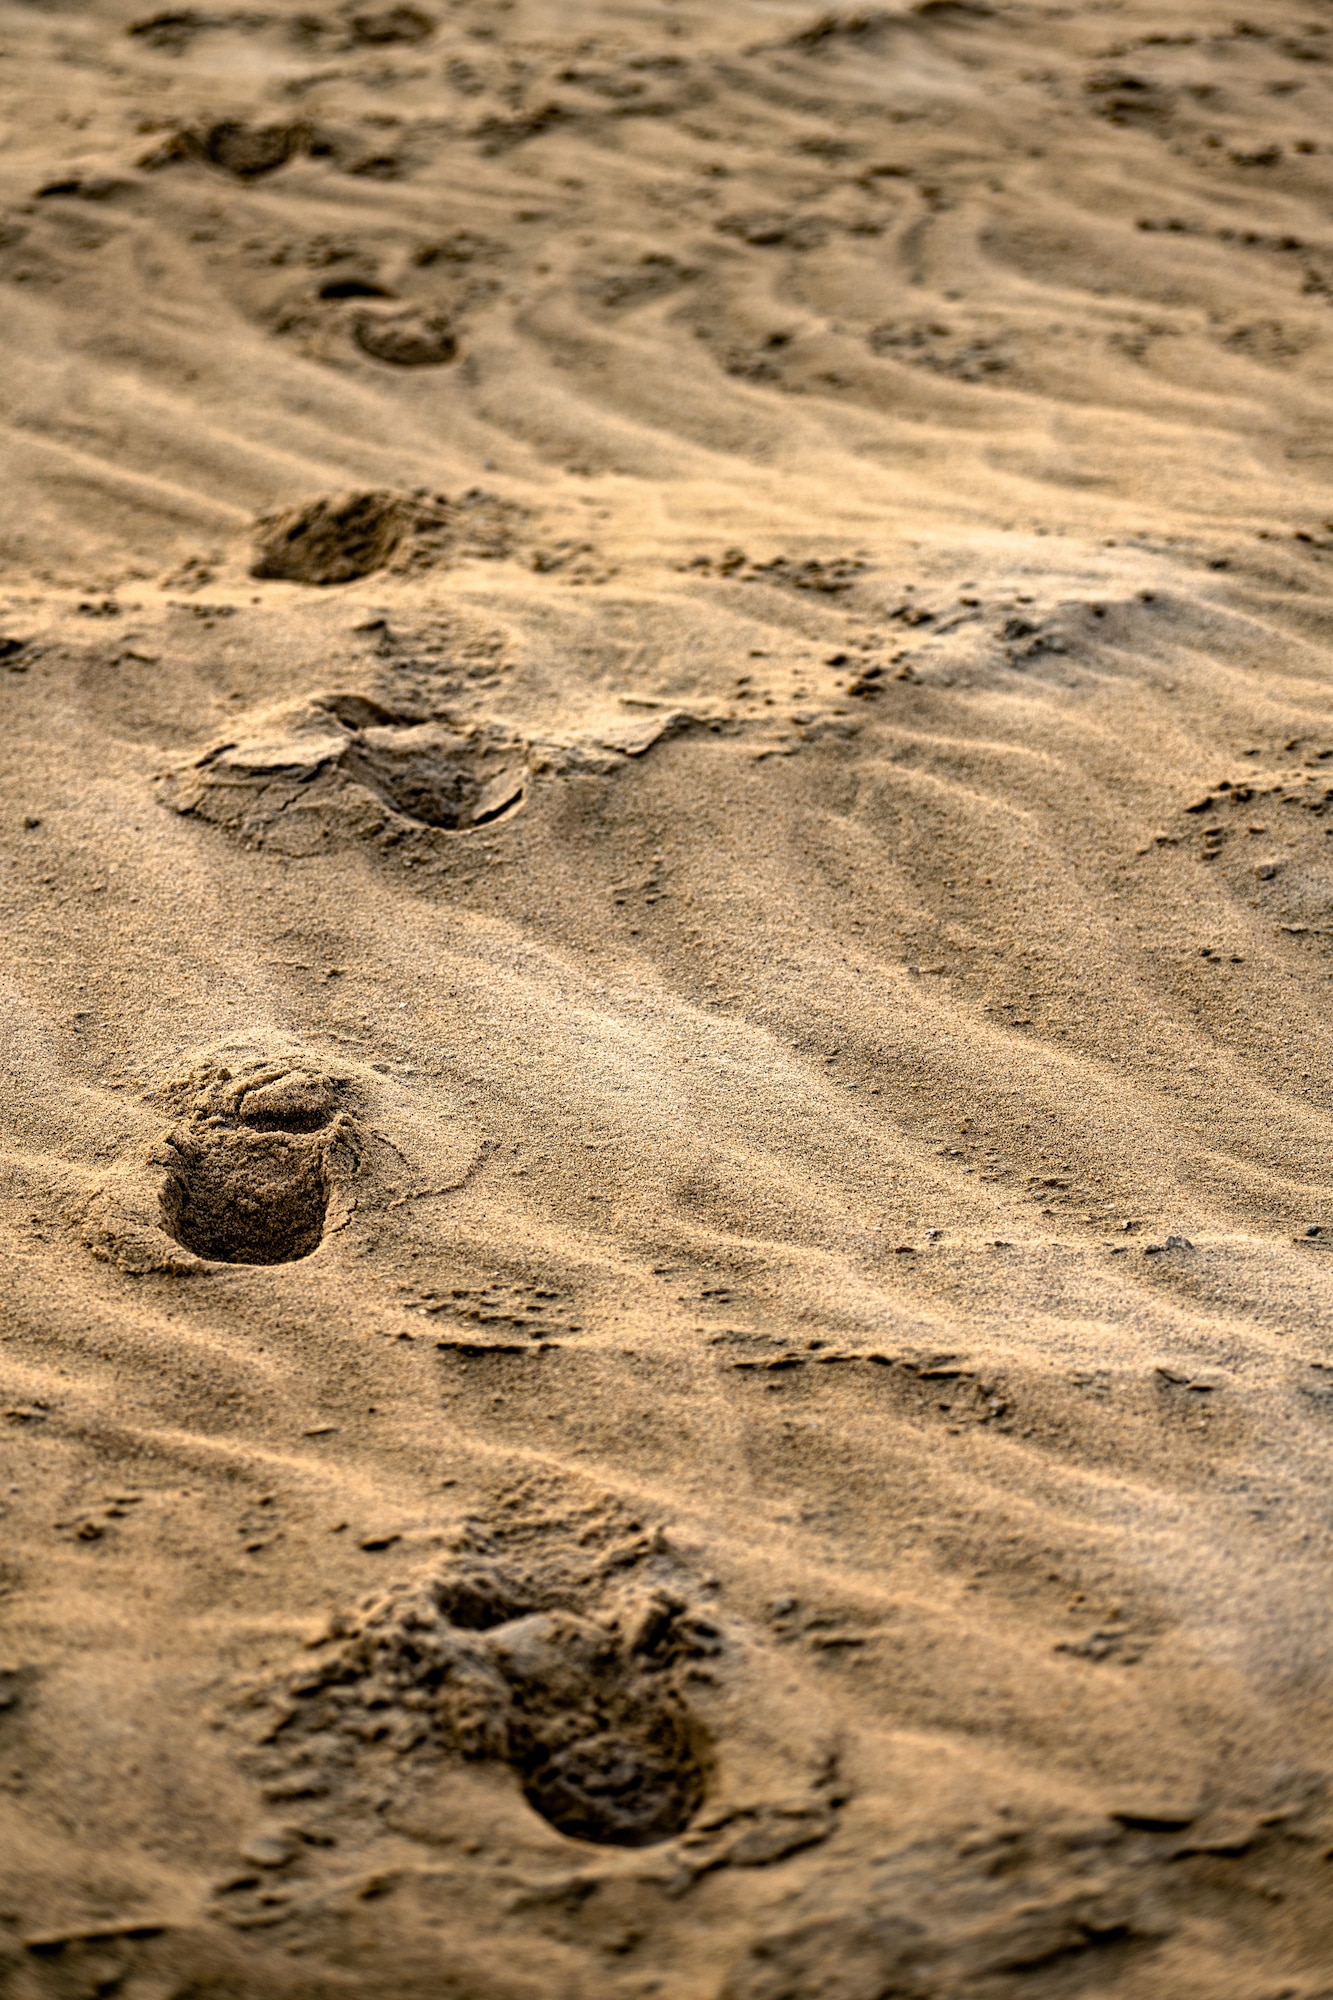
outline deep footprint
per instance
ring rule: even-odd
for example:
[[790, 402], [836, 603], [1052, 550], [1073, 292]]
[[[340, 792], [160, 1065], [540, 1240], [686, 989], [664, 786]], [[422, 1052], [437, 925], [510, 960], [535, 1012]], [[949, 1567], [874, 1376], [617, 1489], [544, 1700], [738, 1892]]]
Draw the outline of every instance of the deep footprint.
[[413, 1759], [428, 1762], [442, 1755], [508, 1763], [532, 1809], [566, 1838], [633, 1849], [663, 1842], [686, 1831], [705, 1799], [707, 1755], [700, 1732], [673, 1683], [680, 1661], [716, 1650], [716, 1632], [665, 1592], [637, 1593], [602, 1623], [564, 1608], [535, 1610], [525, 1585], [487, 1568], [439, 1577], [372, 1607], [349, 1639], [313, 1673], [302, 1672], [282, 1697], [284, 1712], [255, 1775], [285, 1783], [332, 1728], [357, 1744], [409, 1736]]
[[348, 1122], [336, 1107], [336, 1088], [326, 1076], [280, 1064], [253, 1062], [236, 1074], [218, 1068], [202, 1078], [188, 1116], [173, 1129], [165, 1143], [163, 1163], [168, 1169], [161, 1200], [163, 1228], [186, 1249], [209, 1261], [261, 1265], [298, 1261], [316, 1251], [323, 1238], [331, 1190], [330, 1154], [347, 1134]]
[[[511, 504], [474, 489], [452, 501], [442, 494], [430, 499], [383, 489], [325, 497], [257, 519], [251, 575], [263, 580], [285, 580], [322, 588], [342, 584], [386, 568], [438, 567], [470, 557], [500, 559], [512, 553], [518, 510]], [[366, 352], [401, 365], [420, 365], [452, 358], [452, 337], [442, 321], [412, 313], [375, 320], [376, 332], [357, 336]]]

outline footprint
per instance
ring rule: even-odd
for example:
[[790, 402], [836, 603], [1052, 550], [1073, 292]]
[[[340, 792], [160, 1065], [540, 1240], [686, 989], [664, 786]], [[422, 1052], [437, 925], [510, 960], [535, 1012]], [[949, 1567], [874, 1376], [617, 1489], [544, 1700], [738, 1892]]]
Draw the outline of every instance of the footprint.
[[518, 746], [506, 743], [500, 751], [502, 769], [491, 773], [491, 760], [475, 733], [465, 737], [439, 721], [413, 725], [391, 724], [359, 730], [344, 753], [342, 767], [349, 777], [363, 784], [402, 815], [432, 827], [461, 831], [491, 824], [521, 801], [524, 787], [524, 770], [510, 761]]
[[704, 1773], [684, 1706], [639, 1685], [621, 1657], [615, 1636], [590, 1621], [563, 1612], [533, 1615], [497, 1629], [490, 1637], [490, 1652], [509, 1688], [508, 1760], [520, 1777], [528, 1804], [567, 1837], [605, 1845], [640, 1847], [664, 1841], [686, 1830], [704, 1797]]
[[357, 346], [373, 359], [400, 367], [438, 366], [452, 361], [457, 355], [457, 340], [446, 317], [441, 314], [410, 308], [393, 314], [362, 312], [355, 321], [352, 333]]
[[[312, 288], [307, 285], [286, 289], [257, 314], [261, 321], [280, 337], [294, 339], [311, 358], [339, 366], [359, 355], [391, 368], [443, 367], [459, 357], [459, 341], [454, 320], [441, 305], [405, 299], [375, 276], [373, 264], [369, 270], [328, 279]], [[408, 524], [419, 529], [428, 525], [413, 507], [408, 508]]]
[[414, 6], [401, 4], [353, 11], [348, 20], [349, 31], [357, 42], [370, 46], [398, 43], [412, 43], [427, 39], [434, 31], [434, 23], [430, 16]]
[[524, 742], [501, 727], [400, 715], [367, 697], [348, 693], [317, 697], [256, 718], [248, 735], [209, 750], [166, 780], [166, 794], [176, 811], [206, 819], [256, 845], [274, 845], [289, 853], [323, 851], [332, 835], [367, 837], [385, 828], [385, 811], [419, 825], [461, 833], [490, 825], [523, 804], [529, 775]]
[[258, 126], [227, 120], [197, 130], [179, 131], [139, 161], [141, 168], [155, 169], [183, 161], [197, 161], [243, 181], [260, 178], [273, 172], [300, 154], [310, 150], [313, 134], [305, 124], [278, 124]]
[[269, 1737], [274, 1748], [255, 1761], [255, 1775], [280, 1785], [313, 1755], [332, 1729], [360, 1745], [381, 1738], [428, 1761], [444, 1755], [509, 1764], [533, 1810], [567, 1838], [608, 1847], [644, 1847], [683, 1834], [704, 1802], [710, 1758], [701, 1733], [675, 1687], [675, 1666], [695, 1653], [716, 1651], [716, 1632], [663, 1591], [628, 1601], [603, 1622], [567, 1608], [533, 1608], [540, 1591], [488, 1568], [474, 1568], [387, 1595], [356, 1626], [343, 1619], [336, 1628], [351, 1635], [312, 1672], [304, 1671], [278, 1695], [283, 1717]]
[[256, 550], [250, 573], [258, 579], [294, 581], [324, 587], [354, 580], [387, 566], [413, 528], [420, 510], [406, 497], [387, 491], [373, 491], [323, 499], [259, 519], [256, 525]]
[[467, 834], [492, 825], [523, 807], [535, 782], [565, 774], [610, 776], [634, 763], [658, 744], [697, 726], [703, 718], [691, 711], [671, 709], [594, 719], [566, 738], [526, 739], [503, 724], [406, 715], [358, 692], [321, 694], [252, 715], [239, 734], [196, 755], [161, 779], [162, 796], [174, 811], [215, 824], [251, 846], [266, 847], [294, 856], [332, 852], [332, 843], [380, 837], [392, 844], [411, 826]]
[[187, 1115], [170, 1132], [156, 1158], [167, 1171], [161, 1195], [162, 1226], [169, 1237], [206, 1261], [261, 1265], [296, 1261], [312, 1254], [323, 1240], [331, 1192], [330, 1155], [353, 1141], [350, 1122], [338, 1107], [338, 1088], [326, 1074], [280, 1063], [254, 1061], [234, 1073], [224, 1066], [200, 1073]]
[[[479, 491], [470, 491], [454, 502], [439, 494], [428, 500], [386, 489], [321, 498], [256, 520], [255, 550], [250, 573], [261, 580], [287, 580], [320, 587], [345, 583], [391, 566], [396, 570], [440, 565], [474, 555], [498, 560], [512, 553], [520, 509]], [[407, 320], [382, 323], [407, 326]]]
[[329, 1060], [260, 1033], [198, 1050], [147, 1095], [122, 1148], [103, 1171], [89, 1176], [82, 1211], [82, 1241], [93, 1255], [131, 1276], [161, 1273], [204, 1280], [224, 1264], [272, 1265], [296, 1262], [319, 1252], [323, 1263], [382, 1231], [386, 1214], [425, 1195], [438, 1196], [463, 1186], [490, 1153], [470, 1115], [444, 1112], [436, 1094], [348, 1059]]

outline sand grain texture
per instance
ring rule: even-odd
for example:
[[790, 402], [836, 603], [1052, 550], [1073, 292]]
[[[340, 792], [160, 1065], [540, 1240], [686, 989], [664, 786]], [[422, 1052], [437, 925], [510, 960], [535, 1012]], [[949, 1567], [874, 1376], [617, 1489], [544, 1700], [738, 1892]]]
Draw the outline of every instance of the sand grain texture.
[[1333, 1444], [1333, 859], [1333, 6], [1266, 0], [1241, 23], [1193, 0], [809, 10], [782, 0], [463, 0], [156, 9], [132, 0], [0, 4], [2, 1105], [0, 1128], [0, 1991], [16, 2000], [648, 2000], [1318, 2000], [1333, 1993], [1329, 1468]]

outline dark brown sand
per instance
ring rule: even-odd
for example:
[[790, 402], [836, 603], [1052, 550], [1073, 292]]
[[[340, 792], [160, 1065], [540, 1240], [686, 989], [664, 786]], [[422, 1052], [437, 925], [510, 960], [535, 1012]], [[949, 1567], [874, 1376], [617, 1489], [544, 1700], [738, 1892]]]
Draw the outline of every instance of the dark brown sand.
[[37, 2000], [1310, 2000], [1333, 1994], [1333, 1083], [1333, 5], [1256, 0], [1245, 23], [1200, 0], [946, 1], [818, 16], [786, 0], [265, 1], [153, 11], [147, 0], [4, 0], [0, 7], [0, 829], [4, 1012], [0, 1201], [0, 1994]]

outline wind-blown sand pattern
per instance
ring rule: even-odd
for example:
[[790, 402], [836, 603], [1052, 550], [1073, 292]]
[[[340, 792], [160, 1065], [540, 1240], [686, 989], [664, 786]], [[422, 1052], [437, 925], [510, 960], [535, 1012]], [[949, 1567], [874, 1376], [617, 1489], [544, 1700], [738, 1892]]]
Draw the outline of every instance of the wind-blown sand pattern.
[[6, 0], [0, 8], [4, 1114], [0, 1148], [0, 1991], [16, 2000], [647, 2000], [1312, 2000], [1332, 1994], [1333, 940], [1333, 5], [1262, 0], [1243, 22], [1198, 0], [950, 0], [822, 15], [783, 0], [442, 0], [158, 9], [140, 0]]

